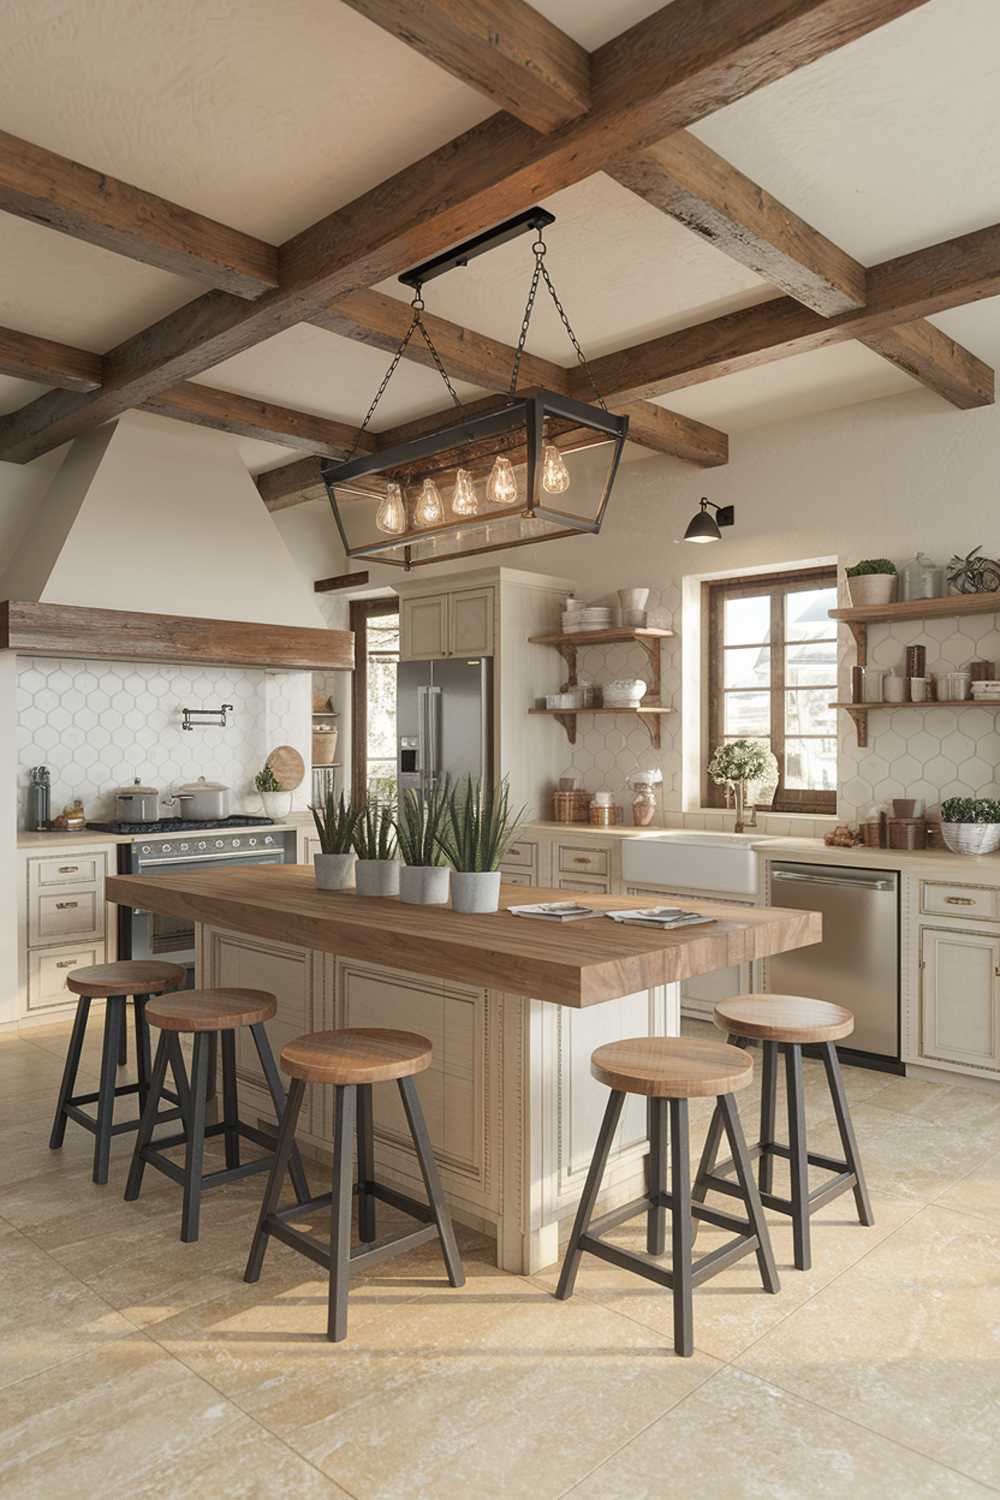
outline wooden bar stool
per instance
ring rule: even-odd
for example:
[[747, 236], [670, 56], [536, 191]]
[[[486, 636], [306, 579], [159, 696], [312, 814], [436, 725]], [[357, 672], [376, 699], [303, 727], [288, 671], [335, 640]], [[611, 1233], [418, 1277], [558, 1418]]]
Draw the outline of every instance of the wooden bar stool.
[[[592, 1054], [591, 1073], [611, 1091], [555, 1294], [561, 1300], [572, 1295], [582, 1253], [586, 1252], [624, 1269], [631, 1270], [673, 1291], [674, 1347], [679, 1356], [693, 1353], [693, 1288], [751, 1252], [755, 1252], [764, 1289], [776, 1294], [779, 1284], [763, 1211], [733, 1093], [750, 1083], [754, 1066], [747, 1053], [722, 1043], [683, 1038], [638, 1037], [601, 1046]], [[745, 1220], [693, 1201], [690, 1182], [688, 1100], [703, 1097], [717, 1097], [716, 1115], [727, 1135], [740, 1187], [729, 1185], [745, 1205]], [[648, 1101], [649, 1147], [646, 1194], [594, 1220], [593, 1213], [611, 1147], [627, 1094], [645, 1095]], [[647, 1254], [632, 1253], [603, 1241], [602, 1234], [643, 1212], [647, 1214]], [[693, 1217], [733, 1232], [736, 1237], [693, 1262]], [[671, 1211], [671, 1264], [668, 1270], [655, 1258], [664, 1254], [666, 1209]], [[667, 1127], [669, 1114], [670, 1192], [667, 1188]]]
[[[286, 1100], [264, 1025], [276, 1012], [276, 997], [269, 992], [235, 987], [190, 991], [148, 1004], [146, 1017], [161, 1032], [124, 1197], [129, 1202], [139, 1198], [145, 1165], [152, 1165], [183, 1187], [181, 1241], [198, 1240], [201, 1191], [268, 1169], [274, 1159], [275, 1137], [239, 1120], [235, 1038], [236, 1028], [249, 1026], [279, 1122], [283, 1116]], [[152, 1142], [152, 1137], [168, 1062], [179, 1082], [184, 1133]], [[221, 1036], [223, 1087], [223, 1120], [210, 1126], [205, 1122], [212, 1043]], [[285, 1154], [282, 1170], [289, 1171], [299, 1202], [309, 1198], [309, 1189], [297, 1148]], [[225, 1168], [204, 1173], [204, 1139], [221, 1134], [225, 1137]], [[241, 1164], [240, 1156], [241, 1137], [266, 1148], [268, 1154]], [[179, 1041], [181, 1034], [193, 1035], [191, 1075], [189, 1084]], [[186, 1154], [183, 1168], [163, 1154], [167, 1149], [185, 1143]]]
[[[346, 1337], [349, 1281], [353, 1272], [438, 1237], [451, 1286], [464, 1286], [464, 1271], [413, 1077], [429, 1067], [432, 1055], [431, 1041], [418, 1034], [381, 1028], [352, 1028], [304, 1035], [281, 1050], [281, 1067], [292, 1078], [271, 1172], [249, 1254], [244, 1280], [255, 1283], [260, 1276], [268, 1239], [272, 1235], [322, 1266], [329, 1274], [328, 1339], [338, 1342]], [[284, 1210], [277, 1209], [283, 1176], [292, 1149], [306, 1082], [335, 1086], [332, 1191]], [[423, 1178], [428, 1201], [427, 1205], [374, 1180], [372, 1084], [396, 1080]], [[423, 1228], [391, 1234], [376, 1242], [376, 1200], [383, 1201], [422, 1222]], [[290, 1220], [325, 1206], [332, 1207], [329, 1249], [291, 1225]], [[353, 1137], [356, 1129], [358, 1150], [358, 1220], [363, 1249], [351, 1250]]]
[[[113, 1123], [115, 1098], [138, 1093], [142, 1110], [146, 1103], [150, 1079], [150, 1045], [146, 1012], [149, 996], [177, 990], [185, 981], [185, 968], [167, 962], [135, 960], [77, 968], [67, 974], [67, 988], [79, 997], [49, 1143], [53, 1151], [63, 1146], [67, 1121], [71, 1119], [96, 1135], [92, 1181], [102, 1186], [108, 1182], [111, 1136], [139, 1128], [139, 1118]], [[92, 999], [106, 1000], [100, 1082], [97, 1092], [74, 1094]], [[125, 1008], [128, 997], [133, 998], [138, 1082], [115, 1086], [116, 1068], [125, 1062]], [[96, 1118], [85, 1112], [82, 1106], [97, 1102]], [[178, 1119], [178, 1109], [162, 1114], [161, 1120]], [[167, 1095], [176, 1104], [178, 1095]]]
[[[792, 1217], [794, 1261], [797, 1270], [811, 1266], [810, 1217], [817, 1209], [848, 1190], [853, 1190], [859, 1221], [867, 1227], [875, 1223], [844, 1089], [835, 1042], [851, 1034], [854, 1028], [853, 1013], [838, 1005], [812, 998], [780, 995], [743, 995], [723, 1002], [715, 1008], [714, 1022], [736, 1045], [745, 1047], [750, 1040], [761, 1040], [763, 1048], [760, 1139], [750, 1150], [751, 1159], [759, 1159], [759, 1189], [764, 1206]], [[843, 1161], [807, 1151], [803, 1078], [803, 1047], [816, 1048], [822, 1059], [844, 1153]], [[715, 1166], [723, 1128], [717, 1110], [710, 1127], [695, 1184], [695, 1196], [703, 1200], [708, 1190], [732, 1193], [735, 1187], [724, 1179], [733, 1166], [732, 1161]], [[778, 1144], [775, 1139], [778, 1054], [784, 1054], [789, 1145]], [[790, 1163], [791, 1197], [787, 1199], [773, 1195], [773, 1159], [782, 1158]], [[836, 1174], [810, 1193], [807, 1174], [810, 1164]]]

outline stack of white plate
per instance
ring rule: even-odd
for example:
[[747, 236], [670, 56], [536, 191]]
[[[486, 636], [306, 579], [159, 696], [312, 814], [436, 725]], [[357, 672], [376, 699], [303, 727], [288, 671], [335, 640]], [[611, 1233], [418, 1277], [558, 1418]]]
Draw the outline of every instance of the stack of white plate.
[[562, 628], [564, 633], [578, 633], [610, 629], [613, 623], [613, 613], [611, 608], [593, 606], [562, 612]]
[[978, 680], [971, 683], [971, 691], [974, 699], [982, 701], [1000, 700], [1000, 680]]

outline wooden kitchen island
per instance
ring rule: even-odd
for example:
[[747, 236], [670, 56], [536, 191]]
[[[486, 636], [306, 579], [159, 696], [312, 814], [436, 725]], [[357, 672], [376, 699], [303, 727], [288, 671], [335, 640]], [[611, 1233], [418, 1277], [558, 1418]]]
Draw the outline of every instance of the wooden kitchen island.
[[[251, 866], [244, 869], [108, 879], [110, 901], [196, 920], [199, 985], [264, 988], [278, 995], [278, 1012], [269, 1029], [274, 1050], [303, 1032], [358, 1025], [399, 1027], [423, 1033], [433, 1041], [434, 1064], [417, 1085], [455, 1217], [496, 1233], [499, 1265], [514, 1272], [531, 1272], [557, 1260], [559, 1220], [576, 1209], [607, 1094], [590, 1076], [589, 1055], [598, 1044], [625, 1036], [679, 1032], [679, 982], [689, 977], [820, 941], [822, 919], [814, 913], [698, 901], [685, 904], [718, 920], [669, 934], [598, 918], [562, 925], [515, 918], [506, 911], [478, 916], [317, 889], [307, 866]], [[395, 1089], [375, 1089], [376, 1154], [380, 1175], [409, 1192], [420, 1192], [420, 1178]], [[646, 1125], [643, 1101], [630, 1098], [604, 1183], [608, 1206], [641, 1192]], [[243, 1117], [274, 1118], [252, 1046], [237, 1033]], [[332, 1130], [332, 1090], [312, 1086], [304, 1102], [300, 1138], [329, 1153]], [[566, 897], [558, 892], [516, 886], [503, 890], [503, 906]], [[636, 898], [595, 895], [586, 902], [602, 911], [635, 906]]]

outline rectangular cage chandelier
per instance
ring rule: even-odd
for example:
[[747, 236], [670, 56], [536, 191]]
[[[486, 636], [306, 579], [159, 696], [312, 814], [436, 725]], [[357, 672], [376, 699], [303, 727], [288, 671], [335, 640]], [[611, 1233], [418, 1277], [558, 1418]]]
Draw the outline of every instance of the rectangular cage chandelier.
[[[345, 553], [352, 558], [373, 558], [408, 570], [421, 565], [600, 530], [628, 433], [628, 417], [610, 414], [597, 392], [597, 406], [545, 389], [517, 391], [518, 372], [538, 285], [545, 282], [582, 365], [587, 364], [544, 265], [545, 245], [540, 232], [554, 217], [536, 208], [406, 274], [400, 279], [415, 290], [412, 320], [360, 428], [354, 451], [345, 461], [323, 460], [321, 471]], [[475, 415], [465, 413], [423, 321], [422, 284], [529, 229], [535, 230], [535, 266], [514, 359], [509, 393], [499, 409]], [[454, 422], [422, 437], [358, 457], [356, 449], [402, 356], [415, 334], [424, 341], [456, 407]]]

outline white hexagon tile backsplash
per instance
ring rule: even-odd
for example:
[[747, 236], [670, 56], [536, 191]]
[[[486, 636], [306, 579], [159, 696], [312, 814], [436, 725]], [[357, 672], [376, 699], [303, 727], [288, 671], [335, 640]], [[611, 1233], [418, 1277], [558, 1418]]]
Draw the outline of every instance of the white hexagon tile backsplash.
[[[311, 673], [271, 672], [233, 668], [40, 659], [20, 662], [17, 677], [19, 819], [23, 827], [29, 767], [44, 764], [51, 768], [53, 814], [79, 796], [90, 819], [101, 820], [113, 816], [113, 789], [138, 779], [166, 795], [182, 783], [202, 776], [231, 786], [233, 812], [261, 813], [262, 807], [251, 780], [271, 749], [286, 743], [298, 748], [306, 762], [307, 776], [292, 802], [297, 809], [307, 806], [311, 742]], [[226, 727], [200, 726], [191, 731], [181, 730], [181, 708], [219, 708], [223, 702], [234, 705]]]

